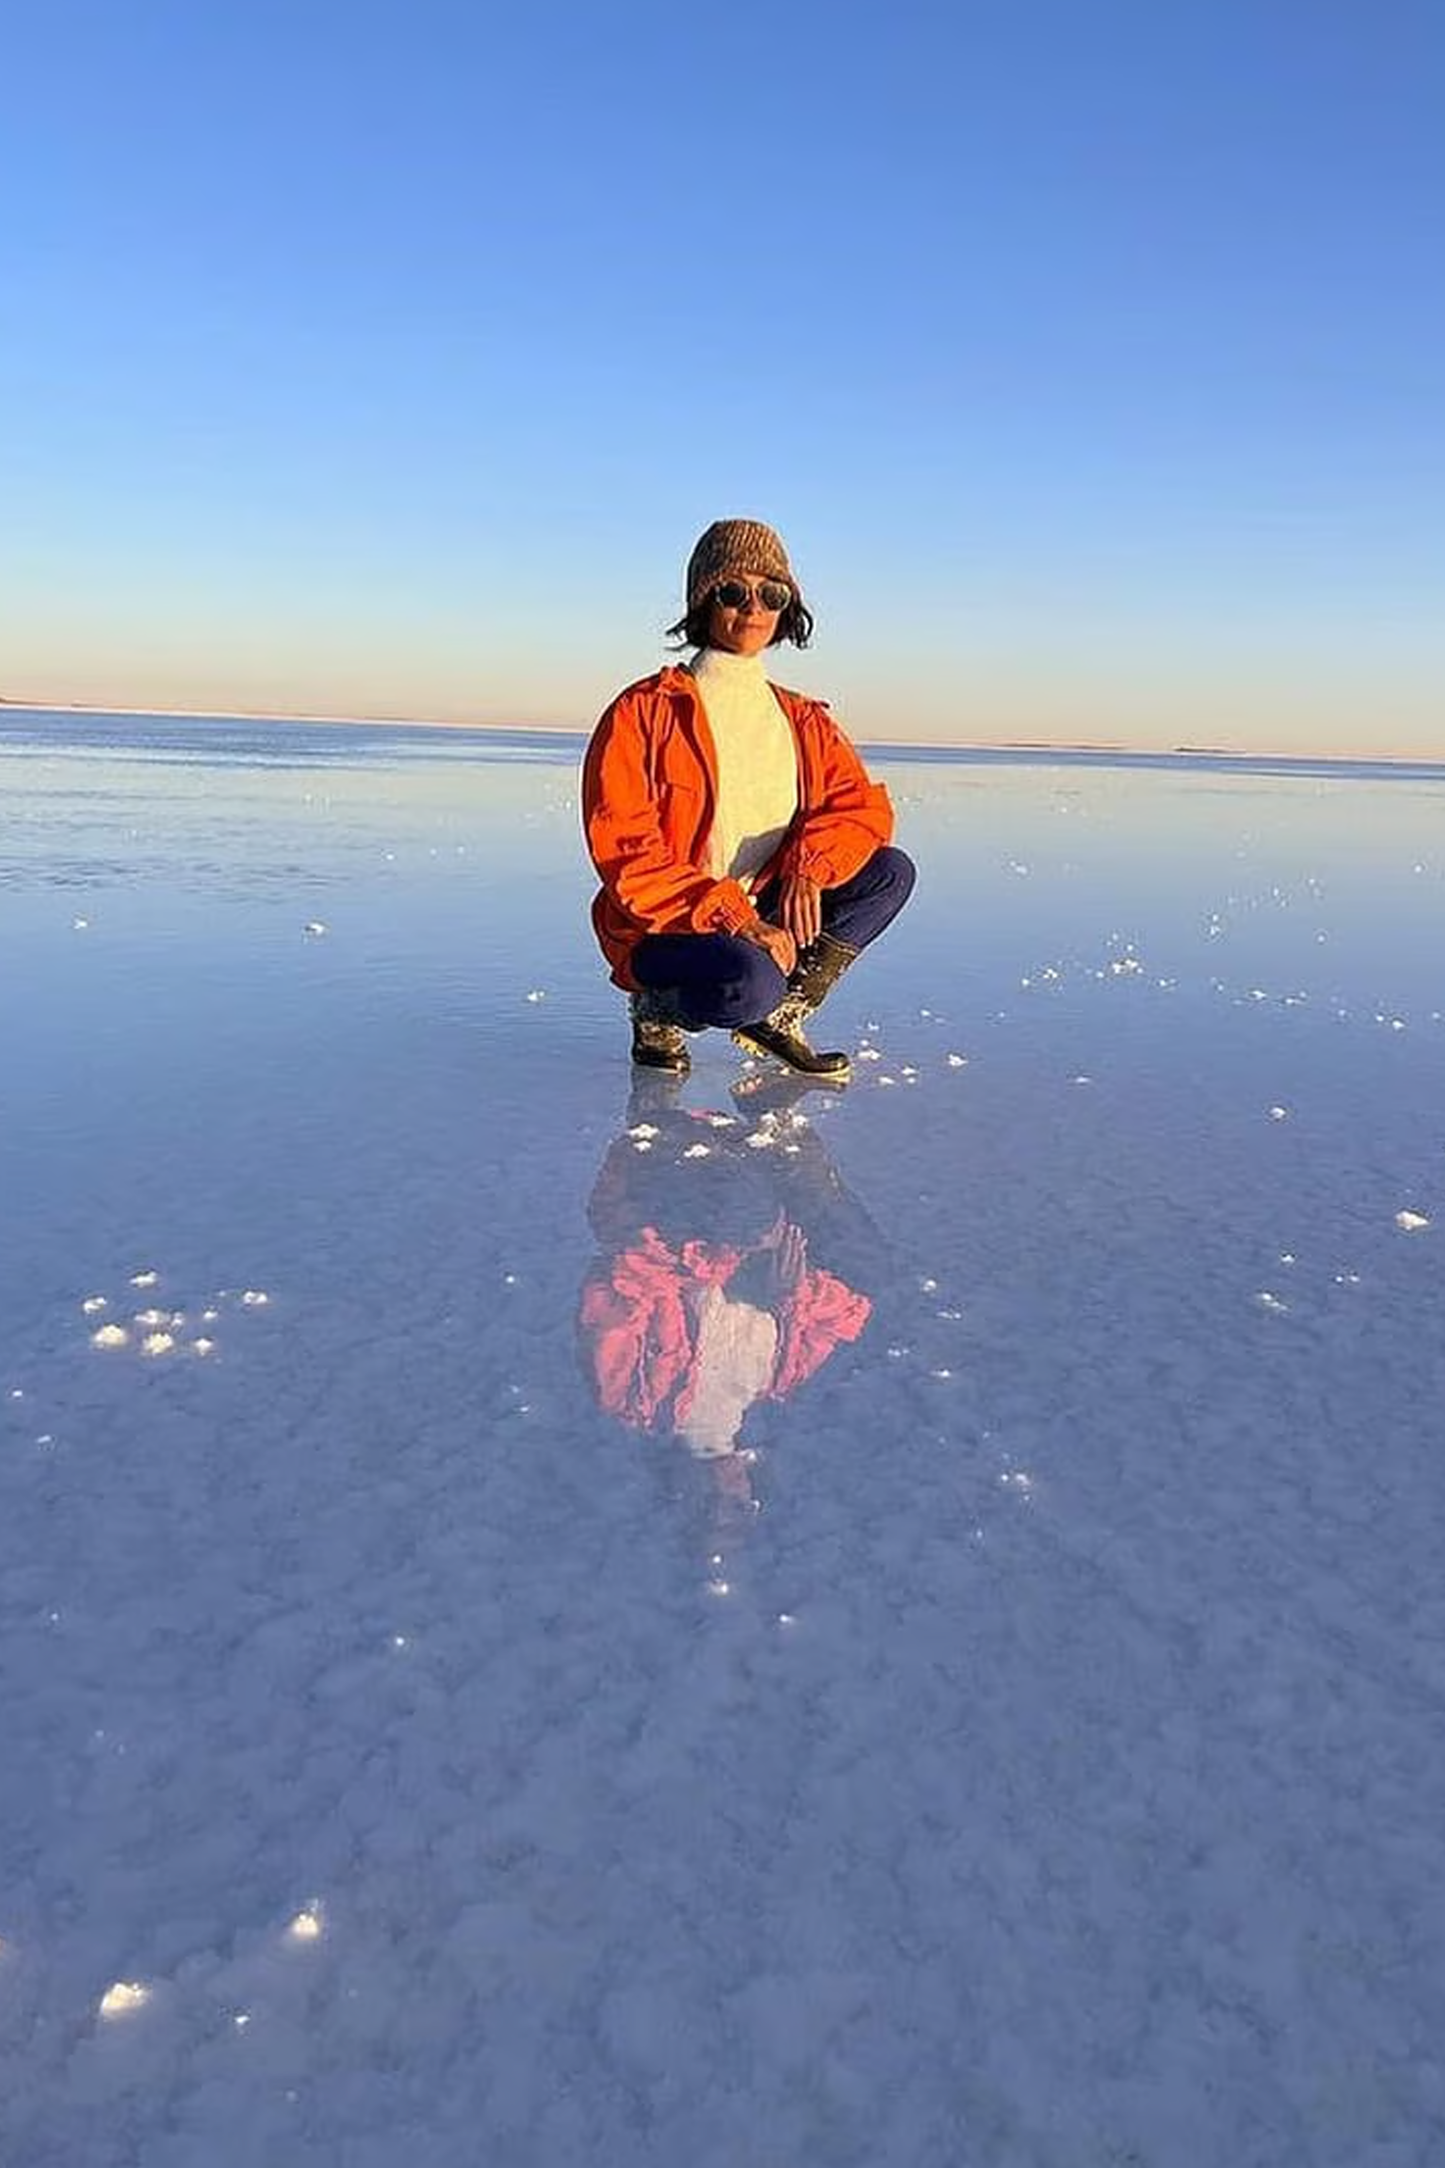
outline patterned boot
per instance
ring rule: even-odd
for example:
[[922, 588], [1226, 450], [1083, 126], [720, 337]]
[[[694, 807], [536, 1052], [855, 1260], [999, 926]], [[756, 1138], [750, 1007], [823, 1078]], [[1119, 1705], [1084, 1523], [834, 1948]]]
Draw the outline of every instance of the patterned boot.
[[678, 1021], [675, 1005], [666, 994], [650, 989], [642, 989], [629, 995], [629, 1005], [632, 1023], [631, 1059], [637, 1066], [666, 1071], [677, 1076], [685, 1075], [690, 1069], [690, 1057], [683, 1028]]
[[799, 1074], [823, 1081], [844, 1083], [851, 1072], [848, 1056], [843, 1051], [817, 1052], [810, 1046], [802, 1027], [860, 953], [857, 949], [825, 932], [799, 958], [782, 1001], [767, 1018], [734, 1031], [733, 1040], [745, 1050], [775, 1057]]

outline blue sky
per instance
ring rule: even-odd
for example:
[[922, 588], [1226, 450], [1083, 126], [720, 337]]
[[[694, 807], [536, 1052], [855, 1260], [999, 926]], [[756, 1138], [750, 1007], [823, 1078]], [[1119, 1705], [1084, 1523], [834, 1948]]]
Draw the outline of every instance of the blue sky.
[[745, 512], [782, 528], [820, 620], [818, 643], [777, 674], [825, 692], [861, 735], [1445, 750], [1445, 21], [1431, 0], [1196, 0], [749, 9], [314, 0], [48, 5], [8, 32], [0, 398], [0, 690], [9, 696], [586, 724], [616, 685], [656, 666], [692, 538], [711, 517]]

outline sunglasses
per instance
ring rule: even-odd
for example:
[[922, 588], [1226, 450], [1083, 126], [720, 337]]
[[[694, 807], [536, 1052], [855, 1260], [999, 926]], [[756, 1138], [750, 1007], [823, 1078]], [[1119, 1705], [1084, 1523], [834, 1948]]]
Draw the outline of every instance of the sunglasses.
[[785, 609], [793, 599], [791, 589], [786, 583], [765, 578], [755, 585], [739, 580], [729, 580], [719, 583], [713, 590], [713, 600], [726, 609], [740, 609], [750, 601], [756, 602], [765, 612], [778, 613]]

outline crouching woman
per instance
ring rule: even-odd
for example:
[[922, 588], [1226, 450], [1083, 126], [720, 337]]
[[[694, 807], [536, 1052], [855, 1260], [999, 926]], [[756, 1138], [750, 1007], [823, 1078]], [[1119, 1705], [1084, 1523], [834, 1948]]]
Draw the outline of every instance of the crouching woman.
[[688, 659], [629, 686], [606, 709], [589, 742], [583, 769], [583, 824], [601, 886], [592, 905], [592, 923], [614, 981], [630, 995], [633, 1062], [682, 1075], [689, 1067], [686, 1032], [727, 1029], [741, 1047], [823, 1081], [843, 1082], [850, 1069], [846, 1053], [814, 1051], [803, 1028], [841, 975], [904, 907], [916, 878], [912, 862], [892, 844], [892, 806], [822, 702], [773, 684], [764, 670], [764, 651], [784, 641], [806, 647], [814, 626], [778, 534], [759, 522], [730, 518], [707, 528], [686, 567], [686, 612], [670, 632], [692, 650]]

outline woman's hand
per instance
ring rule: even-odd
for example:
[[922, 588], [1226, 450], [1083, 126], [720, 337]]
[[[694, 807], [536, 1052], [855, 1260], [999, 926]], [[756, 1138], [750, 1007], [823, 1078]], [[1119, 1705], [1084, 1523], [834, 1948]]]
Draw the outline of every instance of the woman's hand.
[[791, 975], [796, 963], [796, 943], [793, 934], [782, 926], [776, 926], [760, 918], [755, 925], [742, 929], [742, 936], [765, 950], [786, 978]]
[[792, 936], [798, 949], [806, 949], [817, 939], [822, 929], [821, 916], [821, 887], [817, 882], [801, 874], [785, 876], [780, 884], [779, 901], [782, 924]]

